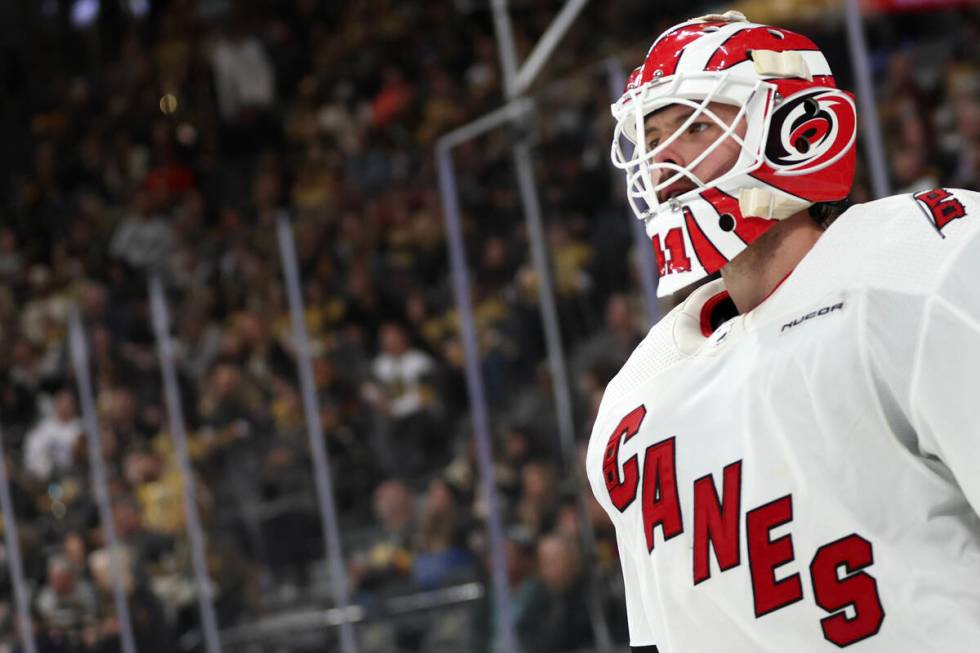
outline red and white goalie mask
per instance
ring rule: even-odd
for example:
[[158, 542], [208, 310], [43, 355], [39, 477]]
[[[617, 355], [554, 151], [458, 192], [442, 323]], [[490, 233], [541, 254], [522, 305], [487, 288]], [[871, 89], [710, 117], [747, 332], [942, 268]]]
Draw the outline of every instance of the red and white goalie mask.
[[652, 45], [643, 63], [630, 74], [624, 94], [611, 108], [617, 123], [612, 145], [612, 162], [626, 174], [628, 200], [637, 217], [644, 221], [657, 258], [660, 277], [658, 294], [665, 297], [719, 270], [776, 223], [818, 202], [843, 200], [850, 192], [854, 172], [856, 112], [851, 94], [837, 88], [826, 59], [810, 39], [784, 29], [750, 23], [738, 11], [687, 21], [664, 32]]

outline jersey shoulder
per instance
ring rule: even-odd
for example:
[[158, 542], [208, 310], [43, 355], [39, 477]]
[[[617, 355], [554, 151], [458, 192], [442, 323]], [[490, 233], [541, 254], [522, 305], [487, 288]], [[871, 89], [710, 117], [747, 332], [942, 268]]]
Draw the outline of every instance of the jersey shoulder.
[[693, 354], [700, 348], [716, 325], [710, 322], [717, 304], [728, 297], [722, 281], [717, 279], [699, 287], [653, 326], [606, 388], [603, 399], [603, 404], [650, 382], [664, 371]]
[[[980, 211], [980, 192], [964, 189], [940, 187], [918, 192], [900, 194], [852, 206], [840, 217], [845, 224], [858, 220], [857, 224], [874, 228], [877, 221], [884, 221], [900, 227], [900, 233], [911, 235], [930, 233], [944, 239], [948, 228], [952, 232], [975, 229]], [[843, 220], [848, 215], [852, 220]]]
[[951, 259], [959, 257], [963, 247], [976, 246], [973, 235], [980, 231], [980, 193], [964, 189], [939, 188], [921, 192], [897, 195], [852, 206], [830, 226], [794, 273], [798, 286], [806, 296], [851, 289], [887, 290], [909, 295], [922, 295], [932, 292]]
[[[718, 312], [714, 310], [728, 295], [719, 279], [701, 286], [654, 325], [606, 387], [594, 421], [587, 454], [589, 477], [595, 489], [601, 487], [601, 477], [597, 475], [601, 467], [599, 460], [609, 435], [623, 415], [623, 409], [628, 406], [633, 409], [637, 394], [656, 393], [657, 383], [662, 383], [667, 370], [689, 358], [705, 343], [715, 324], [710, 323], [712, 316]], [[596, 490], [597, 499], [602, 493]]]

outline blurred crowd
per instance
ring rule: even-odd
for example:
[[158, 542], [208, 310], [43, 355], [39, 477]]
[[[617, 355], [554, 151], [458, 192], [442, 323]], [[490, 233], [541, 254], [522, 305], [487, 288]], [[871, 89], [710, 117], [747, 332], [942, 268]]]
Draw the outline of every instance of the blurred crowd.
[[[182, 481], [171, 440], [147, 295], [148, 273], [161, 275], [170, 307], [178, 372], [219, 623], [224, 629], [295, 609], [332, 605], [275, 226], [286, 215], [296, 236], [318, 405], [339, 507], [347, 572], [355, 600], [371, 614], [390, 598], [478, 581], [489, 591], [485, 498], [479, 488], [460, 342], [434, 170], [434, 139], [502, 103], [495, 39], [487, 3], [299, 0], [234, 3], [229, 0], [102, 2], [98, 18], [85, 24], [70, 1], [33, 3], [1, 52], [9, 142], [0, 234], [0, 422], [38, 642], [44, 652], [118, 651], [120, 625], [112, 602], [111, 556], [118, 553], [139, 651], [193, 650], [199, 643], [196, 594], [182, 504]], [[532, 139], [572, 390], [579, 451], [572, 460], [563, 458], [529, 249], [509, 155], [515, 133], [502, 130], [455, 150], [470, 261], [482, 369], [492, 412], [496, 479], [505, 522], [507, 568], [519, 637], [528, 652], [587, 650], [594, 639], [588, 595], [598, 593], [616, 641], [626, 641], [615, 539], [596, 503], [578, 504], [577, 473], [602, 389], [647, 329], [620, 180], [607, 167], [609, 86], [602, 56], [630, 50], [636, 62], [653, 35], [691, 10], [681, 5], [667, 17], [639, 1], [590, 4], [546, 71], [561, 83], [541, 84]], [[962, 9], [928, 25], [914, 17], [878, 18], [871, 30], [878, 101], [895, 191], [980, 184], [980, 13]], [[119, 551], [111, 551], [98, 518], [65, 321], [74, 302], [85, 326]], [[429, 621], [417, 620], [374, 636], [376, 651], [433, 651], [452, 638]], [[525, 57], [556, 11], [552, 2], [513, 2], [518, 49]], [[471, 605], [466, 636], [475, 651], [496, 650], [491, 599]], [[0, 653], [18, 650], [5, 545], [0, 568]], [[818, 24], [802, 28], [837, 57], [843, 56], [839, 31]], [[579, 535], [586, 526], [596, 534], [596, 551], [587, 557]], [[831, 57], [841, 82], [852, 89], [846, 61]], [[871, 197], [863, 168], [853, 198]]]

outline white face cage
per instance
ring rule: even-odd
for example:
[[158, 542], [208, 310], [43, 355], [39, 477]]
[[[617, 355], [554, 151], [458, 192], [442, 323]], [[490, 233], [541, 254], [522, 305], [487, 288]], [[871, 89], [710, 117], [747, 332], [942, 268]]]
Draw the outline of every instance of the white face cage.
[[[764, 160], [764, 134], [768, 131], [769, 112], [775, 93], [775, 86], [757, 78], [733, 75], [730, 71], [675, 75], [645, 84], [629, 91], [611, 108], [617, 122], [612, 143], [611, 156], [614, 165], [626, 172], [628, 200], [637, 218], [646, 221], [669, 207], [673, 210], [697, 197], [699, 193], [714, 187], [731, 188], [733, 182], [757, 169]], [[721, 128], [721, 134], [694, 159], [683, 166], [674, 163], [656, 161], [656, 157], [674, 142], [697, 120], [705, 116]], [[673, 104], [691, 107], [694, 111], [676, 131], [652, 149], [647, 149], [644, 133], [645, 119], [653, 112]], [[729, 137], [741, 147], [741, 154], [730, 170], [712, 180], [702, 180], [692, 171]], [[665, 203], [660, 201], [659, 192], [682, 179], [690, 181], [695, 187]], [[708, 107], [713, 101], [738, 106], [740, 110], [728, 124]], [[743, 118], [746, 122], [745, 136], [740, 138], [736, 131]]]

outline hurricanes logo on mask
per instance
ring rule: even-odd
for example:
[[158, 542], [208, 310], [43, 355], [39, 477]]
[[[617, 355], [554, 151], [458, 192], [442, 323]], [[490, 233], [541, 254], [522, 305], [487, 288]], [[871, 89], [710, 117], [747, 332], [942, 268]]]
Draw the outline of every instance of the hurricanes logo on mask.
[[773, 112], [769, 138], [766, 147], [766, 159], [773, 169], [783, 173], [800, 174], [821, 168], [834, 162], [848, 150], [854, 133], [855, 113], [854, 106], [848, 97], [836, 89], [818, 89], [797, 94], [789, 98]]

